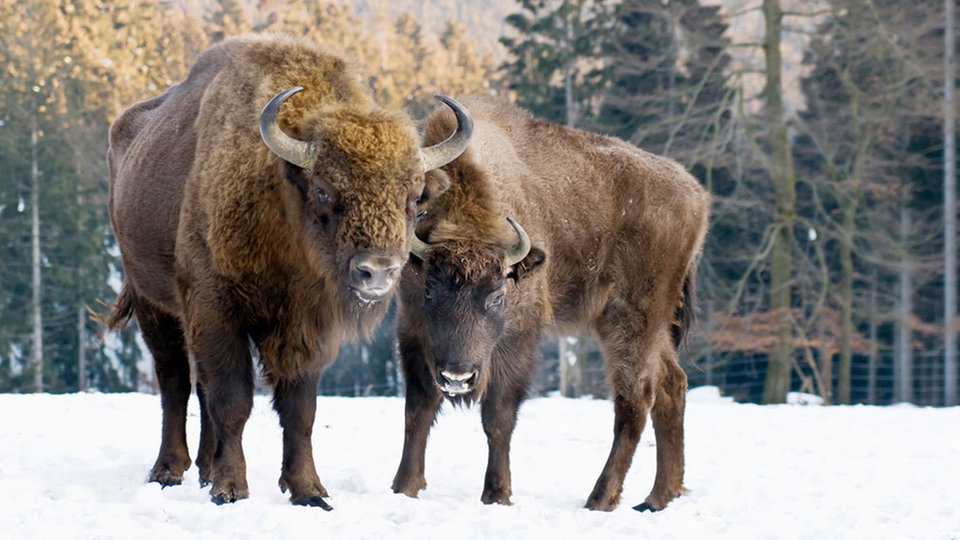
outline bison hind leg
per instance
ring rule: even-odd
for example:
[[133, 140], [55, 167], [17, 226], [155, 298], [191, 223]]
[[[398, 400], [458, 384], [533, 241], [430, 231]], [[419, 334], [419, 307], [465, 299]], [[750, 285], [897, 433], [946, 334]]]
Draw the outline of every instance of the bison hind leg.
[[[634, 510], [641, 512], [652, 512], [650, 513], [658, 512], [662, 510], [667, 506], [665, 503], [660, 505], [650, 502], [649, 498], [644, 502], [633, 507]], [[677, 496], [678, 497], [683, 495], [687, 493], [687, 490], [682, 488]]]
[[183, 473], [191, 464], [186, 438], [186, 422], [188, 402], [191, 390], [190, 369], [183, 332], [179, 320], [140, 298], [134, 298], [127, 296], [140, 328], [142, 336], [153, 358], [155, 373], [161, 396], [162, 418], [161, 441], [156, 461], [149, 474], [148, 481], [158, 483], [163, 487], [182, 484]]
[[663, 374], [660, 384], [656, 389], [657, 397], [651, 411], [651, 417], [655, 433], [657, 465], [654, 486], [644, 503], [653, 510], [663, 509], [674, 499], [683, 494], [684, 456], [684, 434], [683, 423], [687, 384], [687, 377], [678, 363], [676, 353], [672, 350], [666, 350], [662, 356]]

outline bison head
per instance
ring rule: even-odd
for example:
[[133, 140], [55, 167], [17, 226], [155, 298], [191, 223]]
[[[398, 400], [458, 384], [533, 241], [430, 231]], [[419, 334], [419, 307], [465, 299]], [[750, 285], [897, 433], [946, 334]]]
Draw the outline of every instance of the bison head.
[[[512, 246], [505, 248], [495, 244], [467, 240], [437, 242], [430, 245], [416, 237], [411, 253], [419, 260], [410, 271], [422, 288], [413, 288], [416, 294], [421, 294], [423, 320], [434, 362], [433, 366], [436, 383], [440, 390], [452, 397], [480, 399], [490, 375], [492, 354], [500, 339], [509, 330], [507, 322], [510, 316], [510, 293], [516, 289], [512, 286], [541, 265], [545, 258], [543, 250], [532, 246], [529, 237], [521, 226], [511, 218], [507, 219], [519, 238]], [[404, 298], [409, 302], [418, 299]]]
[[[450, 162], [465, 150], [472, 133], [472, 122], [467, 111], [453, 99], [440, 95], [435, 96], [454, 111], [458, 122], [456, 130], [445, 142], [420, 149], [414, 128], [405, 116], [375, 107], [320, 106], [306, 113], [295, 107], [280, 122], [297, 133], [297, 137], [289, 135], [278, 123], [281, 104], [303, 88], [295, 87], [279, 93], [267, 103], [260, 114], [260, 131], [263, 142], [282, 162], [282, 174], [292, 187], [286, 198], [295, 218], [304, 223], [307, 263], [317, 265], [334, 278], [345, 302], [354, 307], [374, 304], [390, 297], [409, 251], [408, 245], [425, 188], [425, 172]], [[444, 185], [430, 186], [433, 192], [442, 192]]]

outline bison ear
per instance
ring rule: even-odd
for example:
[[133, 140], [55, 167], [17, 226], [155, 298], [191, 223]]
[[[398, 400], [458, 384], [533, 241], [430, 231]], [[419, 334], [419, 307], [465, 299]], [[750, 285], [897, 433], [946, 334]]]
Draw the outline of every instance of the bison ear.
[[448, 175], [442, 170], [437, 169], [425, 172], [425, 183], [423, 192], [418, 204], [418, 209], [424, 208], [430, 205], [433, 200], [443, 194], [451, 186], [451, 181]]
[[546, 257], [545, 252], [541, 249], [534, 246], [530, 250], [526, 257], [514, 265], [507, 277], [512, 278], [516, 283], [527, 277], [530, 273], [541, 267]]
[[280, 165], [282, 176], [294, 186], [295, 186], [300, 193], [302, 198], [306, 198], [307, 186], [307, 181], [304, 177], [304, 169], [290, 164], [282, 160]]

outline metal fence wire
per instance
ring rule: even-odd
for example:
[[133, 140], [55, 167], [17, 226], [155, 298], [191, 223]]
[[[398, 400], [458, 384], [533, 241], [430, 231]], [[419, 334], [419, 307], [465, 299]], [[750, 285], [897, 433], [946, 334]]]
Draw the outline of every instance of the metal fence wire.
[[[885, 405], [904, 402], [925, 406], [941, 406], [944, 402], [944, 375], [942, 351], [915, 351], [910, 372], [904, 375], [909, 380], [903, 385], [895, 367], [893, 350], [879, 351], [871, 367], [871, 359], [865, 356], [854, 355], [851, 370], [851, 403]], [[373, 343], [368, 345], [357, 344], [344, 346], [336, 363], [322, 377], [319, 390], [322, 395], [355, 396], [403, 396], [403, 379], [396, 347]], [[693, 360], [681, 351], [681, 364], [687, 374], [689, 387], [717, 386], [722, 395], [734, 398], [737, 402], [762, 403], [768, 360], [764, 355], [720, 354]], [[609, 387], [606, 380], [603, 357], [597, 344], [591, 340], [578, 360], [582, 375], [575, 380], [575, 387], [561, 391], [561, 376], [558, 340], [545, 340], [540, 346], [541, 360], [530, 389], [530, 395], [544, 396], [559, 392], [571, 396], [590, 396], [601, 399], [609, 397]], [[834, 394], [837, 384], [837, 361], [830, 362], [832, 369], [829, 378], [823, 372], [814, 377], [813, 370], [822, 368], [817, 361], [810, 365], [798, 356], [792, 375], [790, 391], [817, 395], [829, 403], [836, 401]]]

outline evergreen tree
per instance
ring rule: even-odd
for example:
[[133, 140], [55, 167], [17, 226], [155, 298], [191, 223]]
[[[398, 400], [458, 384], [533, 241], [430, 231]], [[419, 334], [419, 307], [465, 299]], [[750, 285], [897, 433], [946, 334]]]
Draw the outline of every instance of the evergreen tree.
[[212, 11], [207, 19], [205, 27], [212, 42], [221, 41], [227, 37], [234, 36], [252, 30], [252, 25], [249, 17], [241, 0], [216, 0]]
[[469, 38], [466, 27], [451, 18], [439, 38], [440, 45], [439, 50], [441, 58], [437, 63], [439, 67], [438, 79], [436, 85], [445, 92], [455, 96], [467, 94], [488, 92], [490, 87], [489, 81], [492, 77], [495, 69], [490, 53], [480, 54], [474, 41]]
[[407, 107], [422, 109], [414, 95], [423, 92], [427, 76], [425, 71], [429, 69], [430, 51], [425, 43], [422, 27], [411, 15], [405, 13], [393, 21], [384, 17], [379, 22], [385, 26], [376, 30], [377, 37], [381, 42], [379, 60], [374, 77], [374, 87], [380, 102], [391, 107]]
[[519, 0], [521, 11], [507, 17], [508, 35], [500, 41], [508, 49], [509, 57], [501, 66], [505, 84], [515, 94], [517, 103], [537, 116], [554, 122], [576, 126], [592, 117], [598, 92], [602, 83], [600, 76], [602, 65], [600, 57], [610, 26], [609, 3], [598, 0]]
[[[0, 390], [30, 390], [27, 373], [31, 343], [29, 327], [30, 279], [31, 275], [29, 216], [35, 205], [29, 196], [32, 151], [37, 152], [39, 237], [44, 391], [71, 391], [91, 387], [107, 390], [132, 389], [139, 384], [136, 366], [138, 356], [132, 332], [122, 334], [109, 350], [99, 342], [98, 328], [88, 313], [99, 310], [116, 295], [109, 282], [119, 269], [107, 216], [106, 147], [108, 124], [122, 106], [160, 91], [181, 75], [175, 72], [185, 63], [168, 44], [189, 41], [173, 33], [172, 19], [151, 3], [123, 4], [107, 0], [61, 3], [35, 0], [0, 4], [3, 29], [0, 54], [5, 66], [0, 134], [0, 162], [5, 172], [0, 179], [0, 243], [5, 253], [0, 301]], [[35, 146], [29, 137], [34, 116], [37, 124]]]
[[698, 0], [626, 0], [617, 7], [614, 35], [606, 47], [606, 76], [609, 86], [605, 93], [596, 128], [615, 135], [650, 151], [674, 157], [689, 167], [704, 166], [711, 160], [715, 163], [725, 153], [734, 95], [726, 85], [730, 58], [726, 51], [730, 41], [724, 36], [726, 26], [719, 14], [719, 6], [701, 6]]

